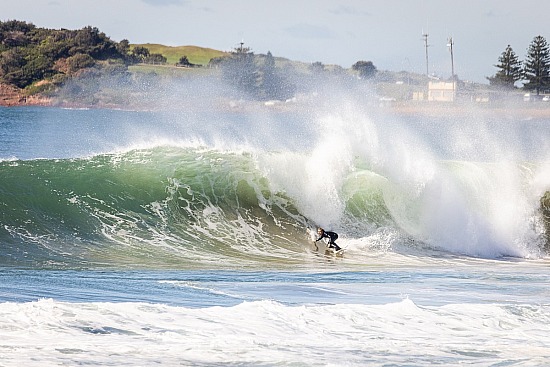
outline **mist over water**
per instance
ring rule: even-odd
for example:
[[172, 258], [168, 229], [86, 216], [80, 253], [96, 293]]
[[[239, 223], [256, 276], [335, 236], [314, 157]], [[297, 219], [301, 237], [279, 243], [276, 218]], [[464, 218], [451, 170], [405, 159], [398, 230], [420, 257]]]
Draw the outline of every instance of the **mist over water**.
[[[108, 89], [124, 98], [134, 98], [129, 105], [143, 107], [137, 110], [24, 109], [2, 110], [3, 131], [12, 136], [0, 152], [3, 176], [22, 168], [26, 164], [9, 162], [15, 158], [33, 162], [46, 176], [50, 166], [36, 159], [61, 159], [50, 164], [88, 171], [88, 175], [113, 175], [108, 180], [118, 179], [123, 165], [134, 171], [137, 178], [149, 173], [160, 194], [142, 203], [148, 210], [144, 236], [148, 238], [155, 231], [155, 246], [177, 247], [188, 236], [199, 238], [198, 228], [189, 223], [158, 228], [176, 210], [202, 211], [204, 218], [222, 209], [218, 221], [227, 222], [226, 228], [205, 235], [204, 244], [221, 236], [231, 248], [230, 238], [265, 237], [275, 244], [280, 237], [307, 250], [307, 229], [318, 225], [339, 232], [341, 244], [351, 253], [376, 250], [402, 252], [431, 251], [487, 258], [509, 256], [530, 258], [544, 256], [544, 227], [540, 212], [540, 199], [550, 185], [548, 146], [550, 132], [544, 120], [514, 118], [506, 112], [491, 115], [481, 108], [466, 106], [429, 114], [401, 114], [393, 108], [380, 106], [374, 93], [356, 84], [331, 85], [326, 83], [310, 84], [310, 89], [291, 100], [268, 103], [234, 98], [230, 88], [213, 81], [183, 80], [135, 89], [135, 85]], [[132, 242], [116, 234], [126, 231], [128, 208], [120, 208], [112, 201], [110, 212], [87, 202], [89, 209], [101, 223], [96, 230], [110, 241]], [[112, 192], [97, 192], [96, 202], [104, 202], [116, 194], [131, 200], [133, 190], [145, 193], [151, 189], [128, 176], [130, 188], [115, 185]], [[61, 179], [54, 191], [66, 191], [64, 199], [82, 206], [83, 197], [69, 196], [68, 176]], [[227, 177], [234, 181], [224, 183], [236, 198], [233, 204], [213, 195]], [[197, 196], [191, 195], [186, 204], [182, 203], [182, 190], [199, 193], [206, 200], [196, 207]], [[236, 222], [221, 205], [238, 205]], [[251, 249], [265, 255], [273, 250], [251, 243]], [[113, 215], [120, 217], [105, 234], [105, 225]], [[9, 123], [12, 113], [24, 116], [18, 124]], [[10, 236], [26, 230], [13, 224]], [[292, 223], [293, 231], [286, 235], [283, 223]], [[194, 187], [187, 170], [200, 179]], [[110, 168], [110, 172], [99, 171], [104, 163]], [[208, 232], [215, 227], [210, 224], [200, 230]], [[282, 212], [273, 213], [273, 207], [283, 208]], [[169, 207], [169, 202], [177, 202], [176, 209]], [[242, 185], [247, 186], [248, 193], [243, 194]]]

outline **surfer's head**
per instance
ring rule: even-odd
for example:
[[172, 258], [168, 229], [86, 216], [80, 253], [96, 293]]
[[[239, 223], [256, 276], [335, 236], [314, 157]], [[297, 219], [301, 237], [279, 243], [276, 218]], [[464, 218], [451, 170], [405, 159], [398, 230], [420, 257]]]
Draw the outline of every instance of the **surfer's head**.
[[320, 234], [323, 234], [324, 233], [324, 229], [320, 227], [319, 227], [317, 231], [319, 235]]

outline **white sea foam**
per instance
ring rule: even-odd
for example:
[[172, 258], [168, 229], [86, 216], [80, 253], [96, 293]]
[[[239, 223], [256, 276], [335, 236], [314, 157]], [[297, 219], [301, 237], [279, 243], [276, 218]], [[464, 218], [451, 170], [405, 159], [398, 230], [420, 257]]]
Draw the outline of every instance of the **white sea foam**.
[[3, 366], [36, 366], [65, 364], [120, 365], [258, 365], [262, 364], [331, 365], [362, 366], [366, 364], [444, 364], [448, 365], [471, 364], [487, 366], [496, 364], [547, 365], [550, 361], [547, 351], [550, 347], [550, 309], [546, 306], [505, 306], [493, 304], [453, 304], [440, 307], [419, 307], [409, 298], [397, 303], [378, 305], [345, 304], [320, 306], [287, 306], [271, 301], [245, 302], [233, 307], [216, 307], [195, 309], [138, 303], [66, 303], [49, 300], [20, 304], [0, 303], [0, 352]]

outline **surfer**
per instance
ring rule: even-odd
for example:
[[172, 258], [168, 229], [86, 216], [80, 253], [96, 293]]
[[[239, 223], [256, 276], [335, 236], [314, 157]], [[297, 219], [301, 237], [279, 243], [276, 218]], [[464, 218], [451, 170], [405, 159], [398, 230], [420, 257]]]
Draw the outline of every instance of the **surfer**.
[[319, 227], [317, 231], [319, 238], [314, 242], [317, 248], [316, 242], [323, 239], [324, 238], [328, 238], [328, 248], [332, 248], [336, 252], [341, 250], [341, 249], [334, 241], [338, 238], [338, 234], [334, 232], [328, 231], [324, 231], [324, 229], [320, 227]]

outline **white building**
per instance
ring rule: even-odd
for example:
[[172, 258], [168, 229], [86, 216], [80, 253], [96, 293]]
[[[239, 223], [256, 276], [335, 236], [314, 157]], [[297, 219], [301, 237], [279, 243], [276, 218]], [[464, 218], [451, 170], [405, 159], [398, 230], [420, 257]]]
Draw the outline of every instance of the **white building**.
[[456, 82], [440, 82], [442, 81], [434, 82], [430, 81], [428, 85], [428, 101], [452, 102], [455, 101], [456, 95]]

